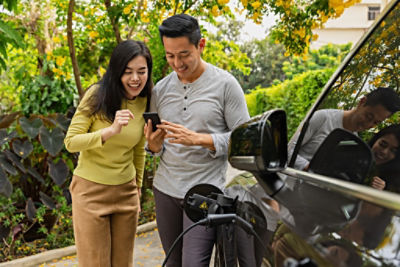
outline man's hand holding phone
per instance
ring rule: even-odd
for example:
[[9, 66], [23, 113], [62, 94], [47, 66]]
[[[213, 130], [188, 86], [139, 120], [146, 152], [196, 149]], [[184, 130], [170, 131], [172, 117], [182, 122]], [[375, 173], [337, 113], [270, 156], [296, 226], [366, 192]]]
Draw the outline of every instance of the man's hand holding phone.
[[162, 129], [157, 129], [156, 125], [157, 125], [161, 124], [161, 120], [159, 118], [157, 113], [144, 113], [143, 116], [145, 120], [144, 134], [146, 139], [148, 143], [148, 147], [152, 152], [157, 153], [161, 151], [166, 133], [166, 131]]

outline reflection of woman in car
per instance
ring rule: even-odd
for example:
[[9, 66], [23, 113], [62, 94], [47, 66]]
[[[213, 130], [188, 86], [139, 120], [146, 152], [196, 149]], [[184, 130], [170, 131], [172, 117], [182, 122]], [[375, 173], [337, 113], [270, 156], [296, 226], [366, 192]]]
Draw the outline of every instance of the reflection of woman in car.
[[400, 185], [400, 181], [397, 181], [400, 176], [400, 152], [399, 148], [400, 142], [400, 124], [389, 126], [383, 129], [373, 136], [369, 143], [370, 146], [373, 153], [376, 165], [376, 175], [373, 176], [371, 185], [375, 188], [382, 190], [385, 188], [390, 191], [394, 191], [399, 192]]
[[[375, 160], [376, 167], [372, 179], [371, 186], [377, 189], [383, 190], [383, 189], [391, 191], [400, 192], [400, 154], [399, 150], [400, 140], [400, 124], [386, 127], [373, 136], [369, 143]], [[387, 227], [390, 223], [394, 212], [369, 202], [363, 202], [359, 213], [355, 221], [341, 232], [341, 236], [346, 237], [355, 242], [369, 249], [376, 248], [383, 238]]]

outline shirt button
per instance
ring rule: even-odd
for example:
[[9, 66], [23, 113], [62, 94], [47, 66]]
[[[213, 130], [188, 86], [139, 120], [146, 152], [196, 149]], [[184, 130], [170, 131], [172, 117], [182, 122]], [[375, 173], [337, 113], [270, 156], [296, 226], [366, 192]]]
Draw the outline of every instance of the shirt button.
[[187, 96], [185, 96], [184, 99], [187, 99]]
[[182, 110], [186, 111], [186, 107]]
[[184, 90], [185, 89], [188, 87], [184, 86]]

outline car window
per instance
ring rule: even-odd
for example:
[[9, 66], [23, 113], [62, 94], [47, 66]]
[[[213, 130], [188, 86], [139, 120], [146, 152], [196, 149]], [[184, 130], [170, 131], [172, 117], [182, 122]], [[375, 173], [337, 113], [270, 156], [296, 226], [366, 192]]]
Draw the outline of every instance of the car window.
[[334, 80], [330, 82], [330, 87], [324, 91], [324, 95], [315, 106], [312, 116], [308, 117], [301, 134], [297, 132], [289, 145], [289, 156], [295, 155], [290, 165], [297, 169], [308, 170], [309, 163], [319, 146], [333, 129], [342, 128], [358, 135], [370, 146], [374, 160], [371, 173], [363, 183], [377, 189], [400, 193], [400, 111], [400, 53], [400, 6], [398, 2], [394, 9], [384, 18], [370, 35], [356, 51], [350, 55], [344, 66]]

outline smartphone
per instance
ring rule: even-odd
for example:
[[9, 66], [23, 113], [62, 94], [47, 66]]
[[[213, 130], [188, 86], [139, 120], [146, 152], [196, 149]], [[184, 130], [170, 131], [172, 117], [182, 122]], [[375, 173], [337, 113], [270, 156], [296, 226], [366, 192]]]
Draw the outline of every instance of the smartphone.
[[158, 115], [158, 113], [152, 112], [145, 112], [144, 111], [143, 116], [146, 124], [150, 118], [151, 122], [152, 122], [152, 129], [154, 133], [158, 128], [157, 129], [156, 125], [161, 124], [161, 121]]

